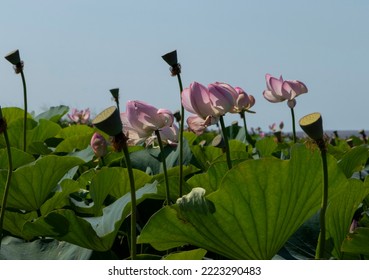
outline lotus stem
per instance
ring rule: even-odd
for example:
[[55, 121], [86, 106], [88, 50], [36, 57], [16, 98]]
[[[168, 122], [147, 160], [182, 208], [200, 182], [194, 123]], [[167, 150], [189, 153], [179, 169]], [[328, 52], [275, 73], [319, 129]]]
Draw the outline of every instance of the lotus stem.
[[124, 155], [130, 183], [131, 205], [131, 259], [134, 260], [136, 259], [137, 250], [136, 247], [137, 242], [136, 225], [137, 218], [136, 211], [136, 193], [134, 177], [129, 153], [126, 138], [124, 134], [122, 133], [123, 135], [122, 148]]
[[181, 197], [183, 193], [183, 154], [184, 128], [184, 108], [182, 104], [181, 98], [183, 89], [180, 73], [177, 74], [177, 75], [180, 91], [180, 102], [181, 106], [180, 119], [180, 126], [179, 145], [179, 197]]
[[175, 49], [174, 51], [167, 53], [164, 55], [162, 57], [167, 64], [170, 65], [171, 76], [177, 76], [180, 92], [180, 102], [181, 106], [180, 117], [180, 125], [179, 148], [179, 196], [182, 196], [183, 190], [183, 144], [184, 136], [183, 138], [184, 126], [184, 108], [182, 104], [182, 94], [183, 88], [180, 74], [181, 72], [181, 65], [178, 63], [177, 52]]
[[321, 114], [316, 112], [307, 115], [301, 118], [299, 122], [301, 127], [306, 134], [312, 139], [313, 139], [318, 146], [320, 150], [321, 154], [323, 171], [323, 177], [322, 196], [320, 214], [320, 234], [318, 242], [318, 246], [319, 246], [317, 250], [316, 259], [323, 259], [325, 254], [326, 236], [326, 213], [328, 201], [328, 170], [326, 149], [326, 145], [324, 140], [323, 131], [323, 123], [322, 119]]
[[224, 142], [225, 146], [226, 156], [227, 161], [228, 169], [230, 169], [232, 168], [232, 164], [230, 154], [230, 150], [228, 140], [228, 138], [226, 134], [226, 130], [224, 122], [224, 120], [223, 116], [220, 116], [220, 122], [222, 135]]
[[322, 198], [320, 216], [320, 231], [319, 248], [317, 258], [319, 259], [323, 259], [324, 257], [325, 251], [326, 229], [326, 213], [328, 201], [328, 169], [327, 160], [326, 147], [323, 139], [318, 141], [317, 142], [317, 143], [320, 149], [321, 153], [323, 172], [323, 183]]
[[160, 156], [163, 166], [164, 177], [166, 190], [166, 199], [165, 203], [166, 205], [170, 205], [170, 193], [168, 177], [166, 163], [166, 159], [164, 153], [163, 145], [161, 139], [160, 133], [159, 130], [156, 130], [155, 133], [157, 137], [159, 145], [160, 151]]
[[296, 134], [295, 123], [295, 119], [294, 108], [291, 108], [292, 125], [293, 133], [293, 142], [296, 143], [297, 141]]
[[255, 146], [255, 142], [252, 138], [248, 132], [246, 121], [246, 116], [245, 111], [241, 111], [243, 112], [240, 112], [241, 119], [243, 120], [243, 124], [245, 132], [245, 136], [248, 143], [252, 145], [253, 147]]
[[27, 121], [27, 101], [27, 90], [25, 78], [23, 70], [22, 69], [20, 73], [21, 75], [23, 87], [24, 99], [24, 118], [23, 135], [23, 150], [26, 151], [27, 144], [26, 143], [26, 139]]
[[1, 107], [0, 108], [0, 116], [1, 128], [0, 133], [3, 132], [7, 150], [8, 160], [8, 167], [7, 178], [5, 186], [4, 191], [1, 207], [0, 218], [0, 249], [1, 247], [1, 243], [3, 236], [3, 226], [6, 208], [7, 199], [10, 187], [10, 185], [12, 174], [13, 167], [12, 162], [11, 149], [9, 140], [6, 127], [6, 121], [7, 120], [3, 119]]

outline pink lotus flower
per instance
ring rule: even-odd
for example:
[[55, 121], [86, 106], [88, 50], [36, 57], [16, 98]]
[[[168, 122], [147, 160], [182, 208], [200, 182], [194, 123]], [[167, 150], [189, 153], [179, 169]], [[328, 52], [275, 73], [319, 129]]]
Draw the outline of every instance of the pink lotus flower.
[[210, 116], [205, 119], [205, 120], [202, 118], [196, 115], [192, 115], [187, 118], [187, 124], [190, 130], [196, 134], [197, 135], [201, 135], [209, 125], [215, 124], [217, 121], [217, 119], [215, 119]]
[[173, 146], [177, 146], [178, 142], [178, 128], [173, 122], [172, 126], [167, 126], [163, 128], [159, 131], [162, 142], [169, 145]]
[[93, 150], [96, 157], [102, 157], [106, 155], [107, 153], [107, 142], [104, 137], [100, 134], [96, 132], [97, 133], [94, 133], [91, 139], [90, 144]]
[[90, 112], [89, 108], [88, 108], [84, 110], [77, 110], [75, 107], [73, 110], [72, 108], [71, 114], [67, 114], [68, 118], [72, 121], [77, 124], [87, 124], [89, 121], [90, 116]]
[[196, 82], [191, 83], [189, 88], [185, 88], [182, 93], [182, 103], [185, 109], [190, 112], [195, 114], [205, 119], [209, 116], [216, 117], [223, 115], [231, 110], [234, 104], [234, 100], [233, 96], [236, 94], [235, 89], [228, 85], [229, 84], [215, 82], [211, 84], [210, 83], [208, 87]]
[[273, 132], [281, 131], [283, 129], [284, 125], [283, 121], [281, 121], [279, 125], [279, 130], [277, 130], [277, 126], [276, 123], [274, 123], [271, 125], [269, 125], [269, 129]]
[[239, 113], [243, 111], [249, 111], [250, 108], [254, 106], [255, 102], [255, 100], [254, 96], [250, 95], [247, 94], [243, 89], [239, 87], [235, 87], [234, 89], [235, 89], [237, 94], [234, 96], [235, 100], [235, 102], [234, 106], [232, 110], [232, 113]]
[[184, 109], [196, 115], [188, 117], [187, 123], [192, 131], [193, 131], [197, 134], [201, 134], [208, 125], [217, 123], [219, 117], [231, 111], [234, 107], [235, 97], [237, 94], [236, 90], [228, 84], [216, 82], [208, 85], [208, 87], [194, 81], [190, 86], [182, 91], [182, 102]]
[[156, 130], [160, 130], [166, 127], [171, 127], [174, 121], [174, 117], [171, 111], [164, 109], [158, 109], [144, 102], [140, 101], [128, 101], [126, 105], [126, 112], [120, 114], [122, 119], [124, 132], [128, 138], [132, 140], [135, 144], [150, 137]]
[[295, 99], [298, 95], [309, 92], [305, 84], [299, 81], [295, 80], [288, 80], [284, 81], [281, 75], [279, 79], [273, 77], [269, 74], [265, 75], [266, 80], [267, 90], [264, 90], [263, 94], [264, 98], [273, 103], [287, 101], [290, 108], [294, 108], [296, 104]]

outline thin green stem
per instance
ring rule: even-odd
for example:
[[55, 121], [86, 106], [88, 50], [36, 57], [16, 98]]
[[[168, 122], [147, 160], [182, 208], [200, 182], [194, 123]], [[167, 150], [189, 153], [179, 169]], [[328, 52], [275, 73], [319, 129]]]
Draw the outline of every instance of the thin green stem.
[[323, 181], [322, 198], [320, 216], [320, 231], [319, 244], [319, 248], [317, 256], [317, 259], [323, 259], [324, 257], [325, 251], [326, 229], [326, 213], [328, 201], [328, 173], [327, 158], [325, 145], [323, 142], [322, 144], [318, 144], [320, 147], [322, 160], [323, 172]]
[[23, 70], [20, 73], [21, 75], [23, 87], [24, 99], [24, 117], [23, 134], [23, 150], [26, 151], [26, 147], [27, 147], [26, 143], [26, 139], [27, 121], [27, 90], [25, 78]]
[[165, 204], [168, 205], [170, 205], [170, 192], [168, 178], [166, 163], [166, 159], [164, 154], [164, 150], [163, 147], [159, 130], [156, 130], [155, 133], [157, 137], [159, 145], [160, 151], [160, 156], [163, 166], [164, 177], [165, 181], [166, 193], [166, 200]]
[[252, 145], [254, 148], [255, 144], [255, 140], [253, 139], [252, 138], [248, 132], [246, 121], [246, 116], [244, 111], [240, 112], [241, 119], [243, 120], [243, 124], [245, 132], [245, 136], [248, 143]]
[[228, 140], [228, 138], [226, 134], [226, 130], [224, 122], [223, 116], [220, 116], [220, 120], [222, 136], [224, 141], [225, 146], [226, 156], [227, 161], [228, 169], [230, 169], [232, 168], [232, 164], [230, 154], [230, 150]]
[[136, 247], [137, 243], [136, 224], [137, 219], [136, 210], [136, 193], [134, 177], [131, 162], [127, 144], [125, 136], [124, 137], [122, 144], [122, 148], [124, 155], [127, 169], [130, 183], [131, 205], [131, 259], [134, 260], [136, 259], [136, 252], [137, 248]]
[[103, 156], [99, 158], [101, 165], [101, 167], [105, 166], [105, 164], [106, 166], [105, 161]]
[[296, 136], [295, 121], [295, 117], [294, 110], [295, 109], [291, 108], [292, 123], [293, 133], [293, 140], [295, 144], [297, 140]]
[[[11, 150], [8, 135], [6, 129], [4, 131], [4, 137], [6, 145], [8, 158], [8, 167], [7, 178], [4, 190], [0, 213], [0, 249], [1, 247], [1, 242], [3, 235], [3, 226], [6, 208], [7, 199], [10, 187], [10, 185], [12, 174], [12, 168], [13, 170], [12, 161]], [[1, 107], [0, 110], [0, 116], [2, 115], [1, 112]]]
[[180, 126], [179, 145], [179, 197], [181, 197], [183, 193], [183, 155], [184, 127], [184, 108], [182, 104], [182, 95], [183, 87], [180, 74], [178, 72], [177, 76], [180, 90], [180, 101], [181, 107], [180, 118]]

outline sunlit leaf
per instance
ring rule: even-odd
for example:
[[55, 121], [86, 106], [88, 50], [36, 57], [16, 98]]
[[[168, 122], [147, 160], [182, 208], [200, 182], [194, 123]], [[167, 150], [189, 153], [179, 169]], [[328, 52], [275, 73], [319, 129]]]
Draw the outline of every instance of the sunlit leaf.
[[344, 154], [340, 160], [339, 159], [338, 164], [345, 174], [347, 178], [350, 178], [355, 171], [358, 171], [362, 169], [368, 159], [369, 155], [368, 146], [366, 145], [360, 145], [362, 146], [355, 147], [350, 150]]
[[[14, 120], [11, 124], [8, 124], [8, 126], [7, 131], [10, 144], [13, 147], [23, 150], [23, 129], [24, 125], [23, 121], [24, 120], [19, 118]], [[37, 122], [32, 119], [27, 119], [27, 130], [31, 130], [37, 126]], [[1, 147], [5, 147], [4, 135], [0, 135], [0, 145]]]
[[195, 249], [193, 250], [181, 252], [172, 253], [164, 257], [163, 260], [202, 260], [206, 254], [207, 252], [206, 250], [202, 249]]
[[[2, 108], [2, 111], [3, 115], [7, 122], [8, 126], [11, 126], [12, 122], [13, 122], [19, 119], [23, 120], [24, 116], [24, 110], [20, 108], [16, 107], [4, 107], [6, 108]], [[27, 118], [32, 118], [31, 114], [27, 113]]]
[[[291, 235], [308, 219], [319, 210], [321, 199], [322, 169], [319, 151], [312, 151], [307, 149], [302, 145], [294, 145], [291, 154], [291, 160], [281, 160], [271, 157], [258, 160], [249, 160], [241, 163], [231, 169], [224, 177], [218, 190], [206, 196], [201, 189], [195, 189], [189, 194], [183, 197], [173, 206], [164, 208], [153, 216], [143, 230], [139, 238], [139, 243], [149, 243], [158, 250], [164, 250], [186, 244], [191, 244], [222, 255], [232, 259], [271, 259], [282, 247]], [[329, 158], [330, 180], [330, 195], [333, 199], [346, 184], [345, 176], [337, 167], [335, 161]]]
[[341, 250], [341, 245], [349, 231], [350, 226], [355, 212], [363, 200], [369, 193], [369, 180], [366, 180], [366, 185], [364, 185], [362, 181], [355, 179], [348, 179], [344, 189], [339, 195], [332, 199], [326, 213], [326, 231], [327, 229], [326, 238], [327, 247], [325, 253], [327, 258], [333, 257], [341, 260], [344, 256]]
[[261, 157], [271, 156], [278, 146], [278, 145], [274, 139], [273, 137], [266, 137], [256, 142], [256, 148], [258, 152]]
[[41, 119], [38, 125], [31, 130], [27, 130], [27, 144], [29, 144], [33, 142], [44, 142], [46, 139], [51, 138], [58, 134], [58, 133], [61, 129], [61, 127], [57, 124], [51, 121]]
[[39, 159], [30, 165], [23, 166], [14, 171], [11, 182], [8, 199], [7, 206], [28, 211], [36, 210], [40, 208], [60, 180], [71, 168], [84, 162], [79, 159], [74, 157], [61, 157], [50, 155]]
[[200, 168], [205, 171], [209, 168], [212, 163], [218, 158], [223, 155], [222, 149], [215, 147], [211, 146], [207, 146], [193, 145], [195, 146], [191, 146], [191, 150], [195, 158], [197, 163], [198, 163]]
[[90, 144], [91, 138], [95, 130], [87, 125], [73, 125], [62, 129], [56, 136], [64, 139], [61, 143], [56, 146], [55, 152], [73, 152], [76, 150], [82, 150], [86, 148]]
[[[27, 222], [24, 226], [24, 231], [29, 234], [54, 237], [55, 239], [65, 241], [90, 249], [100, 251], [106, 251], [110, 249], [116, 237], [118, 231], [123, 221], [130, 212], [130, 194], [127, 193], [110, 205], [104, 208], [101, 216], [97, 217], [85, 218], [77, 216], [72, 210], [64, 209], [53, 211], [46, 215], [32, 222]], [[136, 191], [137, 204], [147, 197], [156, 193], [156, 183], [148, 184]]]
[[49, 120], [53, 122], [57, 122], [69, 111], [69, 107], [64, 105], [59, 105], [61, 106], [52, 107], [48, 108], [50, 109], [38, 115], [34, 118], [36, 121], [40, 121], [42, 119]]
[[[11, 147], [11, 153], [12, 163], [13, 169], [16, 169], [21, 166], [30, 163], [36, 159], [31, 155], [29, 153], [23, 152], [24, 151], [19, 149]], [[8, 169], [8, 155], [6, 149], [0, 149], [0, 169]]]
[[[130, 192], [130, 182], [127, 169], [118, 167], [113, 167], [107, 168], [105, 167], [98, 171], [91, 181], [90, 188], [90, 193], [94, 203], [95, 214], [100, 213], [104, 204], [105, 199], [109, 194], [116, 198], [118, 198]], [[151, 177], [143, 172], [139, 170], [134, 169], [133, 171], [135, 186], [136, 190], [142, 187], [147, 183], [151, 181]]]

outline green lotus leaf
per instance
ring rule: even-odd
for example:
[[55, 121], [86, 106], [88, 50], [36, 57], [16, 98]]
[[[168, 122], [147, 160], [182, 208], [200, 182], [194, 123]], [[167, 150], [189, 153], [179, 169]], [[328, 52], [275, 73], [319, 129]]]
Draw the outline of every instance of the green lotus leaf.
[[14, 236], [20, 237], [25, 240], [31, 240], [37, 236], [27, 234], [23, 232], [23, 228], [24, 224], [28, 221], [31, 221], [37, 218], [37, 214], [36, 211], [24, 213], [11, 211], [7, 210], [9, 211], [5, 211], [4, 224], [4, 229], [9, 232]]
[[[179, 166], [177, 166], [167, 170], [168, 180], [170, 191], [170, 195], [172, 200], [175, 201], [179, 196]], [[165, 180], [164, 175], [165, 174], [162, 173], [152, 176], [152, 180], [154, 180], [158, 181], [158, 190], [157, 195], [158, 199], [166, 199], [166, 195]], [[196, 167], [192, 165], [187, 165], [189, 166], [183, 166], [182, 170], [184, 178], [195, 173], [199, 171]], [[186, 182], [184, 182], [183, 187], [183, 191], [187, 191], [185, 190], [188, 189]]]
[[202, 260], [206, 254], [207, 252], [206, 250], [199, 248], [200, 249], [196, 249], [188, 251], [172, 253], [164, 257], [163, 260]]
[[349, 233], [342, 243], [342, 251], [344, 252], [369, 256], [369, 228], [359, 227], [353, 233]]
[[27, 145], [31, 144], [33, 142], [43, 142], [47, 139], [51, 138], [58, 134], [61, 129], [61, 127], [57, 124], [51, 121], [41, 119], [38, 125], [31, 130], [27, 130]]
[[55, 152], [73, 152], [76, 150], [84, 150], [90, 143], [91, 138], [95, 131], [94, 129], [86, 125], [73, 125], [62, 129], [56, 136], [56, 137], [65, 139], [56, 146]]
[[273, 137], [266, 137], [256, 142], [256, 148], [260, 156], [260, 157], [271, 156], [278, 146]]
[[86, 260], [90, 258], [92, 251], [66, 242], [54, 240], [37, 240], [30, 242], [26, 242], [22, 240], [12, 237], [7, 237], [3, 240], [0, 255], [0, 259], [7, 260]]
[[[7, 123], [9, 127], [12, 123], [12, 122], [17, 120], [20, 119], [23, 121], [24, 115], [24, 110], [20, 108], [16, 107], [5, 107], [7, 108], [2, 108], [2, 111], [3, 115], [7, 122]], [[27, 118], [32, 118], [31, 114], [27, 113]]]
[[42, 119], [49, 120], [53, 122], [57, 122], [69, 111], [69, 107], [64, 105], [59, 105], [61, 106], [52, 107], [48, 108], [50, 109], [36, 116], [35, 119], [36, 121], [40, 121]]
[[[84, 218], [76, 215], [73, 210], [65, 209], [61, 209], [53, 211], [46, 215], [39, 218], [32, 222], [26, 222], [23, 228], [24, 232], [29, 235], [48, 236], [61, 241], [66, 241], [73, 244], [86, 248], [99, 251], [106, 251], [110, 249], [116, 237], [118, 231], [123, 221], [130, 214], [130, 193], [127, 193], [113, 203], [103, 209], [101, 216]], [[147, 197], [151, 196], [156, 193], [156, 182], [155, 182], [138, 189], [136, 193], [137, 203], [139, 203]]]
[[360, 171], [364, 166], [369, 156], [368, 146], [366, 145], [362, 145], [353, 148], [344, 154], [340, 160], [339, 159], [338, 164], [345, 174], [347, 178], [350, 178], [355, 171]]
[[80, 190], [80, 184], [76, 181], [69, 179], [65, 179], [61, 181], [60, 185], [57, 189], [48, 200], [45, 201], [41, 207], [41, 214], [44, 215], [54, 210], [64, 208], [62, 207], [70, 206], [70, 199], [69, 195]]
[[[15, 148], [11, 147], [11, 154], [13, 170], [14, 170], [22, 166], [30, 163], [35, 160], [34, 158], [31, 154], [27, 153], [22, 150]], [[0, 169], [8, 169], [8, 155], [6, 149], [0, 149]]]
[[[14, 121], [9, 124], [8, 125], [7, 131], [9, 140], [11, 146], [23, 150], [23, 128], [24, 124], [23, 119], [15, 119]], [[32, 119], [27, 118], [27, 133], [28, 135], [28, 130], [31, 130], [35, 128], [38, 124], [37, 122]], [[0, 145], [1, 147], [5, 147], [5, 142], [4, 137], [2, 134], [0, 137]], [[27, 140], [27, 144], [28, 146], [28, 142]]]
[[[294, 232], [320, 209], [322, 188], [322, 169], [321, 158], [318, 150], [309, 150], [304, 145], [298, 144], [292, 147], [291, 160], [282, 160], [270, 157], [257, 160], [247, 160], [235, 166], [226, 173], [217, 191], [205, 196], [199, 189], [195, 189], [184, 199], [180, 199], [177, 204], [163, 208], [154, 215], [145, 226], [138, 239], [139, 243], [150, 243], [156, 250], [165, 250], [186, 244], [191, 244], [222, 255], [231, 259], [271, 259], [282, 247]], [[329, 157], [328, 163], [329, 173], [329, 194], [331, 199], [338, 195], [346, 185], [347, 181], [346, 177], [338, 167], [335, 160]]]
[[[104, 204], [105, 199], [109, 194], [116, 198], [122, 197], [124, 195], [130, 192], [130, 183], [127, 169], [118, 167], [113, 167], [107, 168], [105, 167], [98, 171], [91, 181], [90, 187], [90, 191], [91, 197], [94, 202], [94, 211], [96, 215], [101, 211]], [[150, 182], [152, 178], [150, 176], [139, 170], [133, 169], [133, 172], [136, 190], [144, 186], [145, 184]]]
[[50, 155], [41, 158], [30, 164], [19, 168], [14, 172], [11, 181], [8, 199], [7, 206], [11, 208], [21, 209], [27, 211], [32, 211], [40, 209], [41, 206], [56, 187], [58, 183], [69, 170], [73, 167], [83, 163], [83, 161], [75, 157], [59, 157], [54, 155]]
[[191, 150], [195, 158], [198, 165], [201, 169], [206, 171], [214, 161], [215, 160], [223, 155], [222, 149], [216, 147], [210, 146], [205, 146], [203, 147], [199, 145], [193, 145], [195, 146], [191, 146]]
[[364, 185], [362, 181], [355, 179], [346, 180], [344, 190], [338, 195], [332, 199], [326, 213], [326, 250], [325, 254], [327, 258], [333, 257], [337, 259], [343, 259], [344, 255], [341, 250], [341, 246], [346, 237], [349, 232], [350, 226], [355, 212], [364, 199], [369, 193], [369, 180], [366, 180]]

